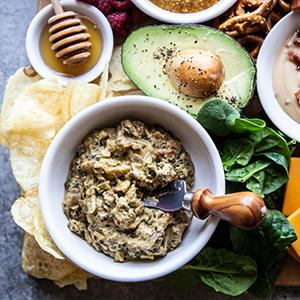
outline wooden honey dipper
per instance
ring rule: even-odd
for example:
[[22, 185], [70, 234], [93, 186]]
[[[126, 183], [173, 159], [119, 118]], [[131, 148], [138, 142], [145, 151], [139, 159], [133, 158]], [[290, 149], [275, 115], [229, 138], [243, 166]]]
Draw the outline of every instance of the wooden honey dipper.
[[62, 61], [64, 65], [78, 65], [83, 63], [89, 58], [91, 54], [88, 50], [92, 45], [90, 41], [89, 42], [90, 35], [87, 31], [87, 27], [83, 25], [80, 19], [76, 17], [78, 15], [72, 11], [68, 11], [64, 12], [63, 8], [59, 1], [60, 0], [51, 0], [55, 14], [57, 14], [48, 19], [50, 37], [49, 40], [53, 44], [51, 48], [54, 51], [56, 51], [56, 57]]

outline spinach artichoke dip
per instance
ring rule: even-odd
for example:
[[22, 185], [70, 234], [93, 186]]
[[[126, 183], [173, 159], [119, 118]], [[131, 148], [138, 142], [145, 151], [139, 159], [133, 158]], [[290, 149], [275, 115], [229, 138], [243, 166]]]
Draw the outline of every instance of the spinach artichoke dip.
[[177, 139], [160, 127], [148, 127], [143, 122], [135, 120], [123, 120], [115, 127], [94, 131], [84, 138], [83, 142], [79, 145], [71, 166], [65, 186], [66, 191], [63, 203], [63, 208], [68, 220], [70, 230], [84, 239], [98, 251], [105, 253], [119, 262], [134, 260], [151, 260], [165, 255], [179, 245], [184, 232], [191, 222], [191, 214], [184, 211], [179, 211], [175, 213], [166, 213], [159, 210], [145, 207], [142, 200], [146, 196], [152, 196], [156, 191], [177, 179], [185, 179], [190, 188], [194, 179], [194, 169], [189, 155]]

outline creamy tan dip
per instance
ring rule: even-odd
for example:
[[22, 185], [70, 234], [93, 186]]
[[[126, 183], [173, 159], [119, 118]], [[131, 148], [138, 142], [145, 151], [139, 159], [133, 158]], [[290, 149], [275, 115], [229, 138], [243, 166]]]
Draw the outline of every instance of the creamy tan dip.
[[273, 87], [275, 94], [275, 96], [283, 110], [291, 117], [300, 124], [300, 36], [299, 31], [288, 40], [285, 46], [281, 50], [278, 56], [274, 66], [273, 73]]
[[64, 211], [69, 221], [69, 229], [79, 235], [98, 251], [102, 252], [112, 257], [119, 262], [132, 260], [145, 259], [153, 260], [157, 257], [163, 256], [178, 246], [185, 230], [189, 226], [191, 219], [191, 214], [184, 211], [179, 211], [175, 213], [166, 213], [158, 210], [145, 207], [142, 200], [146, 196], [151, 196], [158, 189], [177, 179], [185, 179], [190, 188], [192, 184], [194, 175], [194, 169], [189, 155], [177, 139], [160, 127], [149, 127], [140, 121], [124, 120], [112, 128], [107, 128], [93, 132], [87, 136], [79, 147], [71, 165], [67, 181], [65, 185], [66, 191], [63, 206]]

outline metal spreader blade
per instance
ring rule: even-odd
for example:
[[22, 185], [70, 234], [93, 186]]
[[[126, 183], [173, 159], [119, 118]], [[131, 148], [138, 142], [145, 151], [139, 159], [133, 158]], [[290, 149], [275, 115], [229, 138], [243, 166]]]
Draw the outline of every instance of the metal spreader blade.
[[146, 207], [154, 208], [159, 209], [166, 212], [172, 212], [177, 211], [183, 208], [182, 205], [184, 204], [182, 203], [185, 193], [186, 195], [186, 184], [184, 180], [178, 180], [173, 182], [161, 190], [160, 190], [158, 194], [154, 196], [145, 198], [143, 201]]

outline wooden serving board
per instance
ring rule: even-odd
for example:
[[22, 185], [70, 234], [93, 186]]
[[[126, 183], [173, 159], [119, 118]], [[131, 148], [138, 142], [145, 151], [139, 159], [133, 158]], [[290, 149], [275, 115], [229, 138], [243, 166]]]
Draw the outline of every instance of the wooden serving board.
[[[300, 263], [299, 263], [291, 257], [289, 256], [285, 263], [283, 268], [276, 282], [276, 285], [281, 286], [300, 286]], [[44, 6], [48, 5], [50, 1], [48, 0], [38, 0], [37, 3], [37, 11], [41, 10]]]
[[294, 259], [290, 256], [289, 256], [286, 261], [280, 274], [277, 279], [276, 284], [276, 285], [281, 286], [300, 286], [300, 263], [299, 263]]
[[37, 9], [38, 11], [42, 9], [44, 7], [49, 4], [49, 0], [38, 0], [37, 5]]

